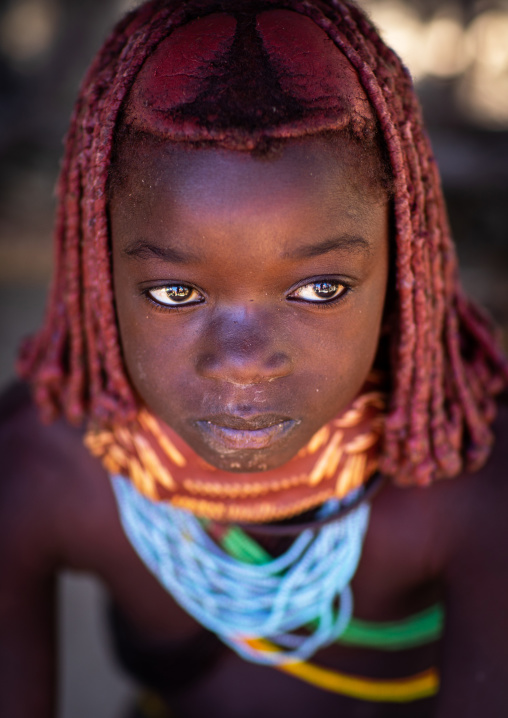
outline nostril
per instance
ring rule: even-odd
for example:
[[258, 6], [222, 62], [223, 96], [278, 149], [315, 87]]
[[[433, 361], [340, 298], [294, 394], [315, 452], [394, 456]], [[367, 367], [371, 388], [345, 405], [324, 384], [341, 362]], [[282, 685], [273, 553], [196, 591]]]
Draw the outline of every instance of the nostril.
[[270, 369], [276, 370], [283, 367], [288, 363], [288, 359], [287, 355], [281, 352], [277, 352], [272, 355], [269, 359], [267, 364]]
[[200, 355], [196, 363], [196, 367], [199, 374], [206, 374], [213, 371], [217, 367], [218, 361], [218, 356], [211, 353], [208, 353]]

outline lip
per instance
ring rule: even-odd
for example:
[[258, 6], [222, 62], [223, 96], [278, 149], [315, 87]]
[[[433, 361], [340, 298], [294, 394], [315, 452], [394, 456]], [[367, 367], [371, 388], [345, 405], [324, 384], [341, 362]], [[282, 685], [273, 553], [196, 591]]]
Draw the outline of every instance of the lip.
[[205, 441], [212, 449], [221, 453], [237, 452], [244, 450], [261, 450], [269, 448], [286, 436], [299, 422], [293, 419], [282, 416], [267, 414], [246, 419], [231, 415], [219, 415], [195, 422], [195, 426], [199, 429]]

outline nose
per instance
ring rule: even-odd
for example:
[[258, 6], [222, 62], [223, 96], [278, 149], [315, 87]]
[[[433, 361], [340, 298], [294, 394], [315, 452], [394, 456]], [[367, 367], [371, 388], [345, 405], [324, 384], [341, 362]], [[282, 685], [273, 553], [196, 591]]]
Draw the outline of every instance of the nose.
[[237, 309], [214, 318], [206, 330], [197, 359], [197, 371], [201, 376], [243, 386], [262, 383], [289, 375], [293, 370], [293, 363], [288, 353], [282, 346], [282, 338], [277, 335], [276, 327], [267, 318], [265, 314], [261, 316], [252, 310]]

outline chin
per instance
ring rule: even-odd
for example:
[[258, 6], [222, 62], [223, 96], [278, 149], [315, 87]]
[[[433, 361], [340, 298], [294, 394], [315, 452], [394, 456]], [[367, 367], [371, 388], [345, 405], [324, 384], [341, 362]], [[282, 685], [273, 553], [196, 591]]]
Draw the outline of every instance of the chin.
[[191, 446], [204, 461], [219, 470], [234, 473], [250, 473], [263, 472], [278, 468], [288, 462], [296, 455], [298, 448], [281, 450], [275, 456], [273, 452], [248, 450], [231, 452], [219, 453], [212, 451], [207, 447], [202, 447]]

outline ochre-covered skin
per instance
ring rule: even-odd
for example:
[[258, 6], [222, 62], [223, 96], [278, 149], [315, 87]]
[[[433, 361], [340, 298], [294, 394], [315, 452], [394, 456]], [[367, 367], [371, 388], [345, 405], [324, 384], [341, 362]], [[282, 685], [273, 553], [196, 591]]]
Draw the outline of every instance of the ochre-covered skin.
[[[126, 124], [142, 131], [179, 140], [219, 140], [237, 148], [255, 147], [262, 137], [294, 137], [326, 130], [342, 130], [347, 127], [357, 137], [373, 135], [375, 119], [368, 99], [350, 62], [337, 48], [328, 35], [310, 19], [287, 10], [270, 10], [252, 15], [218, 13], [199, 18], [176, 30], [160, 44], [143, 66], [131, 91], [125, 115]], [[256, 102], [251, 84], [259, 85], [258, 116], [252, 106]]]
[[218, 72], [217, 65], [231, 47], [237, 23], [233, 16], [222, 14], [212, 14], [175, 30], [168, 38], [162, 41], [153, 54], [144, 65], [138, 77], [130, 97], [127, 121], [150, 131], [160, 123], [167, 132], [171, 125], [170, 111], [181, 105], [193, 102], [203, 90], [204, 82]]
[[364, 90], [359, 81], [358, 74], [342, 52], [338, 52], [336, 46], [327, 34], [310, 19], [285, 10], [273, 10], [258, 14], [257, 28], [283, 91], [292, 96], [312, 113], [339, 117], [346, 109], [357, 129], [368, 126], [372, 127], [375, 121], [372, 109]]

